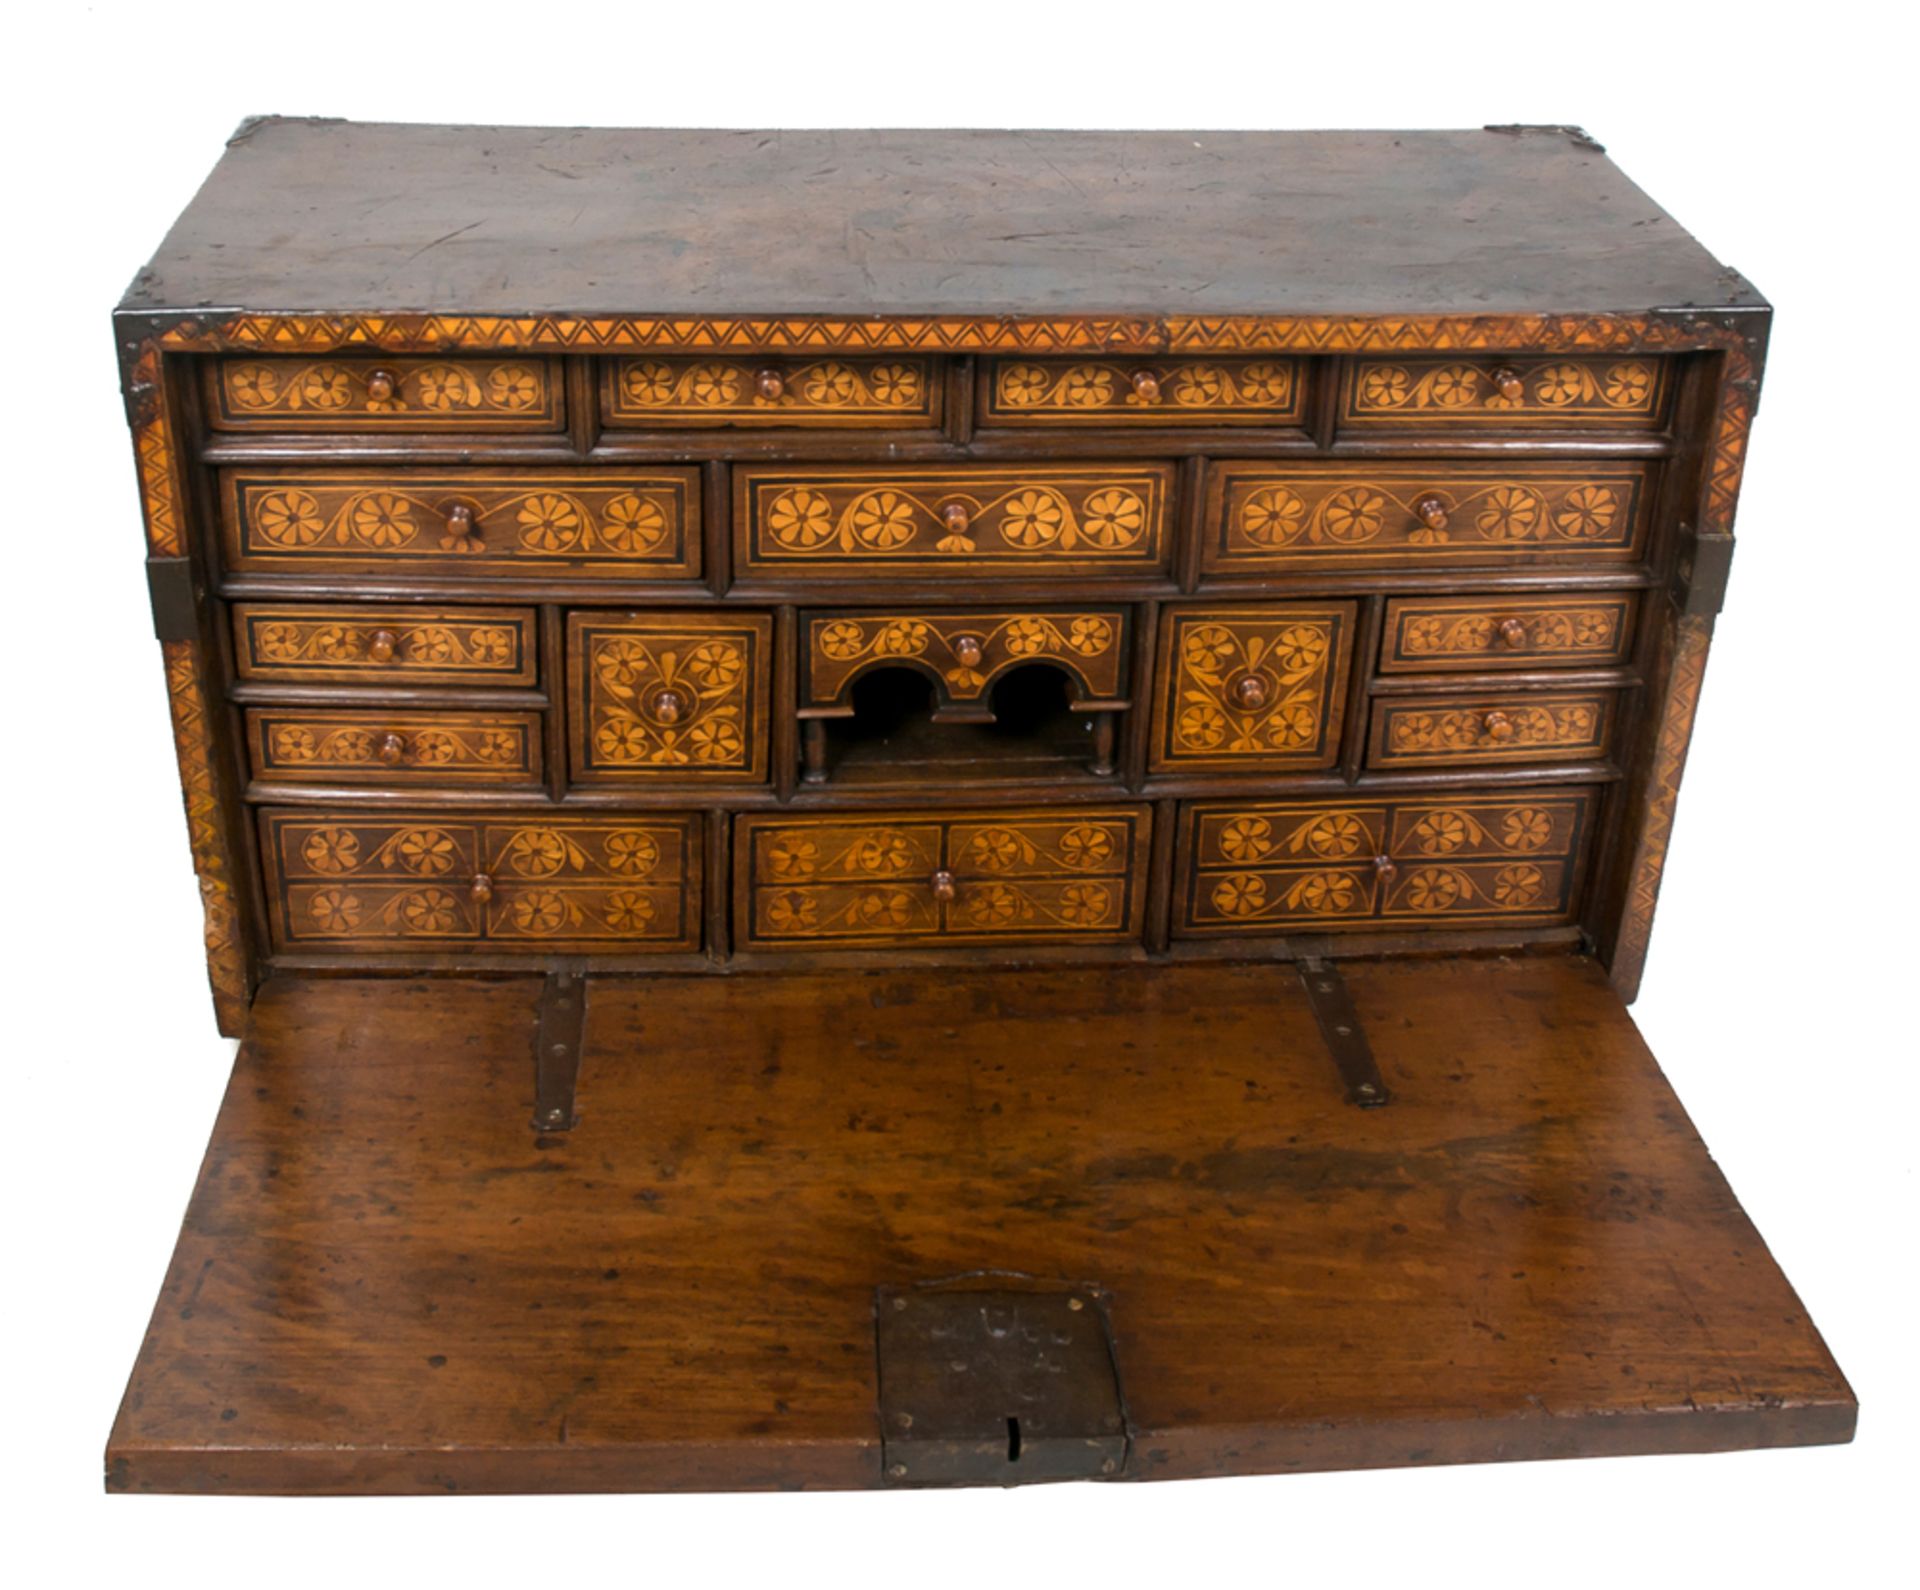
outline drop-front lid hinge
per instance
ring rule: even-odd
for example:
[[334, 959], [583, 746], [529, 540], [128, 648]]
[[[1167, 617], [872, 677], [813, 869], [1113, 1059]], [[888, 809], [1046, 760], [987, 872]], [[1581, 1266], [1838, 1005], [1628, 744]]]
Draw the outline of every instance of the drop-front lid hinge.
[[1347, 1101], [1365, 1109], [1387, 1105], [1390, 1096], [1361, 1025], [1347, 985], [1338, 970], [1325, 960], [1309, 957], [1299, 962], [1299, 974], [1324, 1041], [1345, 1086]]

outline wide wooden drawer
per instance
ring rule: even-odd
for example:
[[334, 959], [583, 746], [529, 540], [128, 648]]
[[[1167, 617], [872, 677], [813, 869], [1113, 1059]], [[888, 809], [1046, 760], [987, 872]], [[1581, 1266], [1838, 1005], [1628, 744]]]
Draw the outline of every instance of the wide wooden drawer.
[[764, 614], [712, 609], [698, 613], [575, 612], [568, 615], [566, 644], [572, 774], [577, 781], [636, 781], [764, 782], [768, 774], [772, 619]]
[[460, 608], [330, 604], [238, 604], [233, 615], [237, 672], [242, 679], [295, 683], [530, 686], [537, 675], [534, 612], [528, 608]]
[[1431, 598], [1395, 598], [1388, 601], [1379, 669], [1386, 673], [1519, 670], [1564, 667], [1607, 667], [1623, 663], [1629, 655], [1636, 598], [1632, 593], [1597, 593], [1588, 595], [1540, 597], [1522, 594]]
[[530, 711], [471, 711], [321, 708], [303, 705], [249, 708], [245, 715], [247, 745], [254, 779], [271, 783], [345, 783], [427, 787], [536, 783], [541, 775], [542, 714]]
[[1605, 756], [1610, 746], [1617, 693], [1604, 689], [1540, 693], [1514, 691], [1375, 699], [1370, 723], [1367, 762], [1372, 769], [1393, 769], [1588, 760]]
[[1210, 572], [1256, 574], [1286, 569], [1400, 567], [1415, 568], [1627, 561], [1640, 553], [1650, 501], [1649, 465], [1631, 462], [1508, 462], [1487, 464], [1437, 460], [1428, 463], [1224, 462], [1210, 471], [1202, 561]]
[[941, 366], [934, 360], [735, 359], [648, 357], [612, 360], [603, 368], [602, 405], [606, 425], [622, 428], [745, 428], [762, 427], [891, 429], [936, 427], [942, 414]]
[[851, 574], [1021, 575], [1158, 572], [1166, 565], [1171, 466], [1114, 464], [993, 467], [902, 466], [837, 469], [740, 468], [735, 471], [735, 515], [742, 572], [805, 579], [839, 579]]
[[1296, 426], [1305, 411], [1305, 362], [1294, 359], [1150, 359], [1139, 360], [987, 361], [982, 370], [978, 418], [983, 425], [1067, 427], [1225, 425]]
[[1150, 811], [1145, 805], [971, 812], [893, 811], [797, 817], [743, 814], [736, 826], [735, 920], [737, 940], [743, 948], [823, 948], [924, 943], [1113, 942], [1139, 937], [1142, 921]]
[[276, 948], [429, 951], [475, 946], [530, 954], [691, 950], [700, 944], [700, 818], [694, 814], [657, 813], [599, 818], [501, 813], [480, 815], [267, 810], [260, 817], [273, 940]]
[[322, 358], [240, 357], [215, 360], [205, 372], [205, 406], [209, 427], [219, 431], [342, 432], [556, 432], [565, 426], [564, 382], [560, 360], [532, 357], [480, 359], [353, 357]]
[[1672, 365], [1666, 358], [1616, 355], [1600, 357], [1356, 358], [1345, 363], [1337, 403], [1341, 427], [1359, 430], [1400, 429], [1656, 429], [1665, 421]]
[[1157, 771], [1316, 768], [1331, 766], [1338, 758], [1356, 607], [1351, 601], [1233, 607], [1173, 606], [1163, 611], [1156, 710], [1149, 764]]
[[700, 570], [698, 473], [684, 468], [423, 469], [389, 468], [373, 471], [247, 467], [222, 471], [225, 543], [229, 566], [237, 570], [417, 573], [442, 576], [482, 573], [542, 577], [601, 575], [640, 579], [694, 577]]
[[1294, 802], [1220, 801], [1185, 806], [1176, 850], [1175, 937], [1312, 932], [1382, 923], [1452, 928], [1499, 923], [1535, 926], [1566, 921], [1573, 909], [1594, 796], [1588, 789], [1545, 789], [1515, 794], [1326, 799]]

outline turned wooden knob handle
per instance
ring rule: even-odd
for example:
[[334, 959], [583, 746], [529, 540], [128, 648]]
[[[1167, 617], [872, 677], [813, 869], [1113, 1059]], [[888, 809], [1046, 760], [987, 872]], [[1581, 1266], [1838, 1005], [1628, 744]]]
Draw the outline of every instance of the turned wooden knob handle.
[[449, 534], [456, 537], [470, 537], [478, 534], [478, 519], [472, 507], [463, 503], [455, 503], [446, 509], [446, 526]]
[[1497, 367], [1490, 372], [1490, 380], [1501, 397], [1509, 401], [1518, 401], [1524, 394], [1524, 384], [1518, 371], [1511, 366], [1503, 365]]
[[367, 374], [366, 387], [368, 397], [375, 402], [386, 402], [393, 398], [398, 388], [398, 379], [393, 372], [384, 368], [376, 368]]
[[380, 761], [389, 765], [397, 764], [405, 757], [406, 745], [404, 737], [398, 733], [390, 732], [380, 737], [376, 746], [376, 754]]
[[1501, 620], [1497, 627], [1497, 634], [1501, 643], [1509, 649], [1521, 649], [1527, 642], [1528, 636], [1525, 624], [1517, 618], [1509, 617]]
[[938, 510], [939, 517], [946, 529], [952, 534], [963, 535], [968, 532], [972, 517], [972, 511], [968, 504], [954, 499], [942, 504]]
[[943, 869], [934, 873], [930, 880], [931, 889], [935, 899], [943, 903], [952, 901], [957, 895], [957, 882], [953, 873]]
[[759, 398], [770, 403], [779, 401], [786, 391], [786, 380], [784, 374], [777, 368], [769, 366], [756, 371], [754, 377], [755, 390]]
[[494, 881], [489, 875], [482, 873], [474, 876], [471, 883], [470, 894], [475, 903], [483, 905], [490, 901], [494, 892]]
[[1415, 514], [1427, 528], [1435, 530], [1445, 529], [1448, 523], [1448, 515], [1444, 501], [1436, 495], [1430, 494], [1421, 497], [1413, 505]]
[[984, 651], [981, 641], [973, 636], [960, 636], [953, 642], [953, 648], [956, 659], [964, 667], [970, 669], [977, 667], [983, 659]]
[[1140, 369], [1133, 372], [1130, 379], [1133, 391], [1140, 401], [1147, 404], [1159, 403], [1162, 393], [1160, 380], [1152, 370]]
[[1383, 885], [1390, 885], [1398, 874], [1398, 865], [1390, 856], [1382, 854], [1374, 858], [1373, 865], [1376, 876]]
[[1228, 692], [1231, 703], [1245, 710], [1255, 710], [1265, 705], [1269, 695], [1267, 681], [1258, 673], [1243, 673], [1230, 682]]
[[377, 629], [370, 634], [367, 641], [366, 653], [369, 659], [377, 663], [386, 663], [394, 659], [400, 639], [395, 632], [387, 629]]
[[1514, 739], [1516, 727], [1509, 715], [1501, 710], [1494, 710], [1486, 713], [1482, 720], [1484, 731], [1489, 738], [1497, 742], [1506, 742]]
[[669, 725], [679, 722], [687, 714], [688, 702], [680, 692], [672, 689], [663, 689], [652, 697], [650, 703], [651, 714], [660, 722]]

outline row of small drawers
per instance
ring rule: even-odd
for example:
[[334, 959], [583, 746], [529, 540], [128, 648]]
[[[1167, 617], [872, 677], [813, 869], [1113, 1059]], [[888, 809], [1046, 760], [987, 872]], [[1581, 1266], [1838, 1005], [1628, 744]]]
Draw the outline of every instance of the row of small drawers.
[[[602, 817], [270, 811], [260, 816], [274, 939], [278, 950], [432, 951], [477, 946], [524, 953], [690, 951], [702, 948], [702, 821], [695, 813]], [[1143, 936], [1152, 808], [1123, 805], [1077, 809], [878, 812], [799, 816], [747, 814], [733, 818], [732, 936], [743, 951], [955, 944], [1123, 943]], [[1183, 940], [1396, 926], [1556, 925], [1572, 916], [1596, 797], [1590, 788], [1553, 788], [1516, 793], [1304, 801], [1207, 801], [1180, 808], [1171, 935]]]
[[[567, 391], [561, 361], [544, 358], [390, 358], [343, 356], [312, 359], [253, 357], [212, 361], [204, 379], [207, 421], [216, 432], [559, 432], [567, 425]], [[603, 359], [597, 384], [601, 420], [611, 428], [679, 430], [728, 427], [930, 429], [941, 424], [946, 395], [944, 362], [922, 357], [876, 359], [661, 357]], [[1664, 425], [1672, 382], [1669, 360], [1615, 356], [1354, 358], [1338, 361], [1332, 378], [1339, 425], [1356, 429], [1654, 430]], [[1241, 426], [1298, 427], [1307, 416], [1311, 385], [1325, 365], [1292, 357], [991, 360], [982, 361], [974, 417], [982, 427]]]

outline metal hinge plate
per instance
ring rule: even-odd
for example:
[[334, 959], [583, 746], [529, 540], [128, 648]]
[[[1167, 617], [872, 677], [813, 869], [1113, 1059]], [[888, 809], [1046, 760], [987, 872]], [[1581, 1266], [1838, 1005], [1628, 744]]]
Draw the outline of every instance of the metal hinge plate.
[[199, 635], [196, 594], [190, 560], [184, 557], [149, 558], [146, 564], [155, 637], [163, 642], [194, 641]]
[[1681, 610], [1685, 615], [1710, 617], [1719, 614], [1724, 605], [1734, 547], [1734, 537], [1729, 534], [1705, 534], [1690, 530], [1683, 535], [1675, 575], [1675, 596]]
[[1299, 973], [1321, 1034], [1345, 1088], [1348, 1102], [1367, 1109], [1388, 1104], [1390, 1096], [1364, 1032], [1344, 978], [1329, 962], [1309, 957], [1300, 963]]

